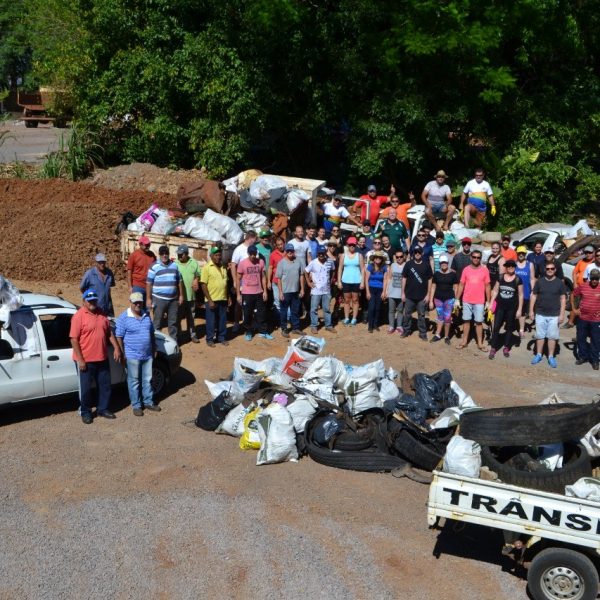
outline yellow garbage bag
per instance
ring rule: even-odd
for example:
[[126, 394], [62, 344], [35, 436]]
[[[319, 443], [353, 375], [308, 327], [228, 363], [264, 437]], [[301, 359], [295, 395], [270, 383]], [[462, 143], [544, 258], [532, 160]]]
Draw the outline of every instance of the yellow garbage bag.
[[257, 416], [262, 412], [262, 408], [258, 407], [246, 415], [244, 419], [244, 431], [240, 439], [239, 445], [242, 450], [256, 450], [260, 449], [260, 439], [258, 431], [258, 426], [256, 420]]

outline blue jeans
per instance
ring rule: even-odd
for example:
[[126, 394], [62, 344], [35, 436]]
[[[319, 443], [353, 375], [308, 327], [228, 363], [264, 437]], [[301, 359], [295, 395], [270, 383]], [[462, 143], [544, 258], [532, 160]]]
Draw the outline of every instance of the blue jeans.
[[226, 336], [226, 324], [227, 300], [215, 301], [213, 310], [211, 309], [207, 301], [205, 307], [206, 333], [206, 342], [212, 341], [223, 342]]
[[283, 294], [284, 298], [280, 303], [280, 325], [283, 331], [285, 330], [287, 325], [288, 307], [290, 311], [290, 321], [292, 330], [296, 330], [300, 329], [300, 316], [301, 304], [299, 296], [299, 292], [289, 292]]
[[577, 323], [577, 344], [578, 358], [589, 361], [592, 363], [596, 363], [600, 362], [600, 322], [587, 321], [580, 318]]
[[382, 288], [376, 288], [369, 286], [370, 298], [368, 304], [368, 329], [375, 329], [379, 324], [379, 316], [382, 303], [381, 297], [383, 290]]
[[127, 372], [127, 383], [130, 401], [132, 408], [141, 408], [145, 406], [153, 405], [153, 392], [151, 384], [153, 359], [149, 358], [145, 360], [128, 359], [126, 360]]
[[324, 294], [322, 295], [311, 295], [310, 299], [311, 299], [310, 311], [311, 327], [318, 327], [318, 308], [322, 306], [325, 327], [331, 327], [331, 312], [330, 310], [331, 294]]
[[108, 410], [111, 396], [111, 380], [109, 360], [94, 362], [87, 362], [87, 367], [85, 371], [81, 371], [76, 363], [79, 380], [80, 415], [91, 415], [93, 398], [94, 394], [92, 385], [95, 381], [97, 394], [97, 413], [101, 413]]

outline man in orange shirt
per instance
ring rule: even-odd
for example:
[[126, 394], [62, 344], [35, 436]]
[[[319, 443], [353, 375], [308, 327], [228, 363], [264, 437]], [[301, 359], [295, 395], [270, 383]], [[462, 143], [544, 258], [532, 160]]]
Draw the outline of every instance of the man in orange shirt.
[[122, 358], [122, 353], [110, 326], [109, 319], [97, 308], [98, 296], [95, 290], [89, 289], [83, 293], [83, 306], [76, 312], [71, 321], [70, 334], [71, 343], [73, 350], [73, 359], [76, 363], [79, 381], [80, 412], [83, 423], [91, 424], [93, 419], [92, 414], [93, 382], [96, 386], [98, 399], [97, 408], [97, 415], [113, 420], [116, 416], [108, 408], [111, 395], [111, 377], [108, 356], [108, 341], [113, 347], [115, 361], [120, 362]]
[[[408, 217], [408, 210], [416, 204], [415, 197], [413, 191], [409, 192], [409, 202], [401, 204], [399, 198], [394, 191], [390, 194], [389, 200], [382, 212], [388, 212], [390, 208], [395, 209], [397, 218], [404, 224], [408, 232], [410, 233], [410, 223]], [[381, 217], [383, 217], [382, 213]]]
[[146, 302], [146, 285], [148, 270], [156, 261], [156, 255], [150, 249], [150, 240], [146, 235], [139, 237], [139, 248], [132, 253], [128, 258], [127, 263], [127, 281], [129, 290], [129, 294], [136, 292], [142, 293], [144, 300], [144, 307]]
[[511, 239], [507, 233], [502, 236], [501, 249], [501, 253], [502, 257], [506, 260], [513, 260], [516, 262], [518, 258], [516, 251], [510, 247], [510, 243]]

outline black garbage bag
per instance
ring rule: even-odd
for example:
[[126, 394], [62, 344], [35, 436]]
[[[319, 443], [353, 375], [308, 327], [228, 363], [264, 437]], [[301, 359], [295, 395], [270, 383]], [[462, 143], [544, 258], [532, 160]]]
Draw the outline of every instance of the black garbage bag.
[[452, 375], [448, 369], [444, 369], [432, 375], [431, 377], [436, 383], [438, 390], [435, 400], [439, 405], [441, 410], [451, 407], [457, 406], [459, 399], [457, 394], [451, 389], [450, 384], [453, 379]]
[[337, 418], [332, 414], [317, 418], [319, 419], [314, 427], [313, 432], [313, 440], [318, 444], [326, 447], [332, 437], [344, 429], [344, 423]]
[[400, 397], [394, 400], [389, 400], [385, 402], [383, 407], [385, 412], [393, 413], [399, 410], [402, 410], [410, 420], [419, 425], [426, 426], [426, 420], [428, 413], [427, 408], [414, 396], [404, 392]]
[[214, 399], [205, 405], [201, 407], [195, 420], [196, 426], [207, 431], [214, 431], [223, 421], [228, 413], [235, 405], [230, 396], [228, 391], [223, 391]]
[[423, 373], [418, 373], [413, 376], [413, 384], [415, 391], [415, 397], [421, 406], [425, 408], [430, 416], [439, 414], [441, 404], [438, 400], [439, 395], [437, 383], [435, 381], [432, 377]]

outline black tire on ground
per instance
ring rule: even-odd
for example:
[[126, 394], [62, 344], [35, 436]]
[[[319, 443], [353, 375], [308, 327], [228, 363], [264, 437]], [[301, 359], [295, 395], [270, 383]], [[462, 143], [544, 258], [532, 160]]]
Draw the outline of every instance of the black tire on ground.
[[429, 471], [433, 471], [442, 459], [445, 453], [445, 448], [451, 436], [446, 436], [442, 434], [438, 434], [434, 431], [429, 435], [422, 433], [420, 434], [407, 427], [402, 427], [392, 435], [393, 441], [392, 447], [399, 455], [407, 460], [413, 465], [418, 468]]
[[583, 437], [596, 423], [600, 422], [600, 402], [583, 405], [571, 403], [497, 408], [465, 412], [461, 415], [460, 422], [461, 436], [487, 446], [519, 446], [555, 443]]
[[37, 128], [39, 123], [38, 122], [38, 121], [25, 120], [25, 127], [28, 128]]
[[156, 359], [153, 361], [152, 372], [152, 385], [153, 393], [155, 398], [159, 397], [164, 391], [168, 384], [170, 376], [168, 366], [160, 359]]
[[592, 561], [582, 553], [569, 549], [556, 547], [543, 550], [535, 556], [529, 568], [527, 578], [529, 590], [534, 600], [554, 600], [565, 598], [576, 600], [594, 600], [598, 594], [599, 577], [598, 572]]
[[356, 432], [350, 430], [341, 432], [334, 437], [332, 444], [332, 448], [336, 450], [349, 451], [358, 451], [374, 446], [375, 426], [370, 419], [365, 419], [364, 427], [360, 427]]
[[565, 486], [572, 484], [582, 477], [591, 477], [592, 469], [589, 455], [583, 446], [575, 443], [568, 442], [564, 444], [565, 454], [563, 460], [563, 467], [554, 471], [542, 471], [532, 472], [516, 469], [504, 461], [522, 451], [523, 447], [515, 447], [501, 448], [496, 450], [483, 445], [481, 451], [482, 464], [494, 471], [503, 482], [522, 487], [563, 494]]

